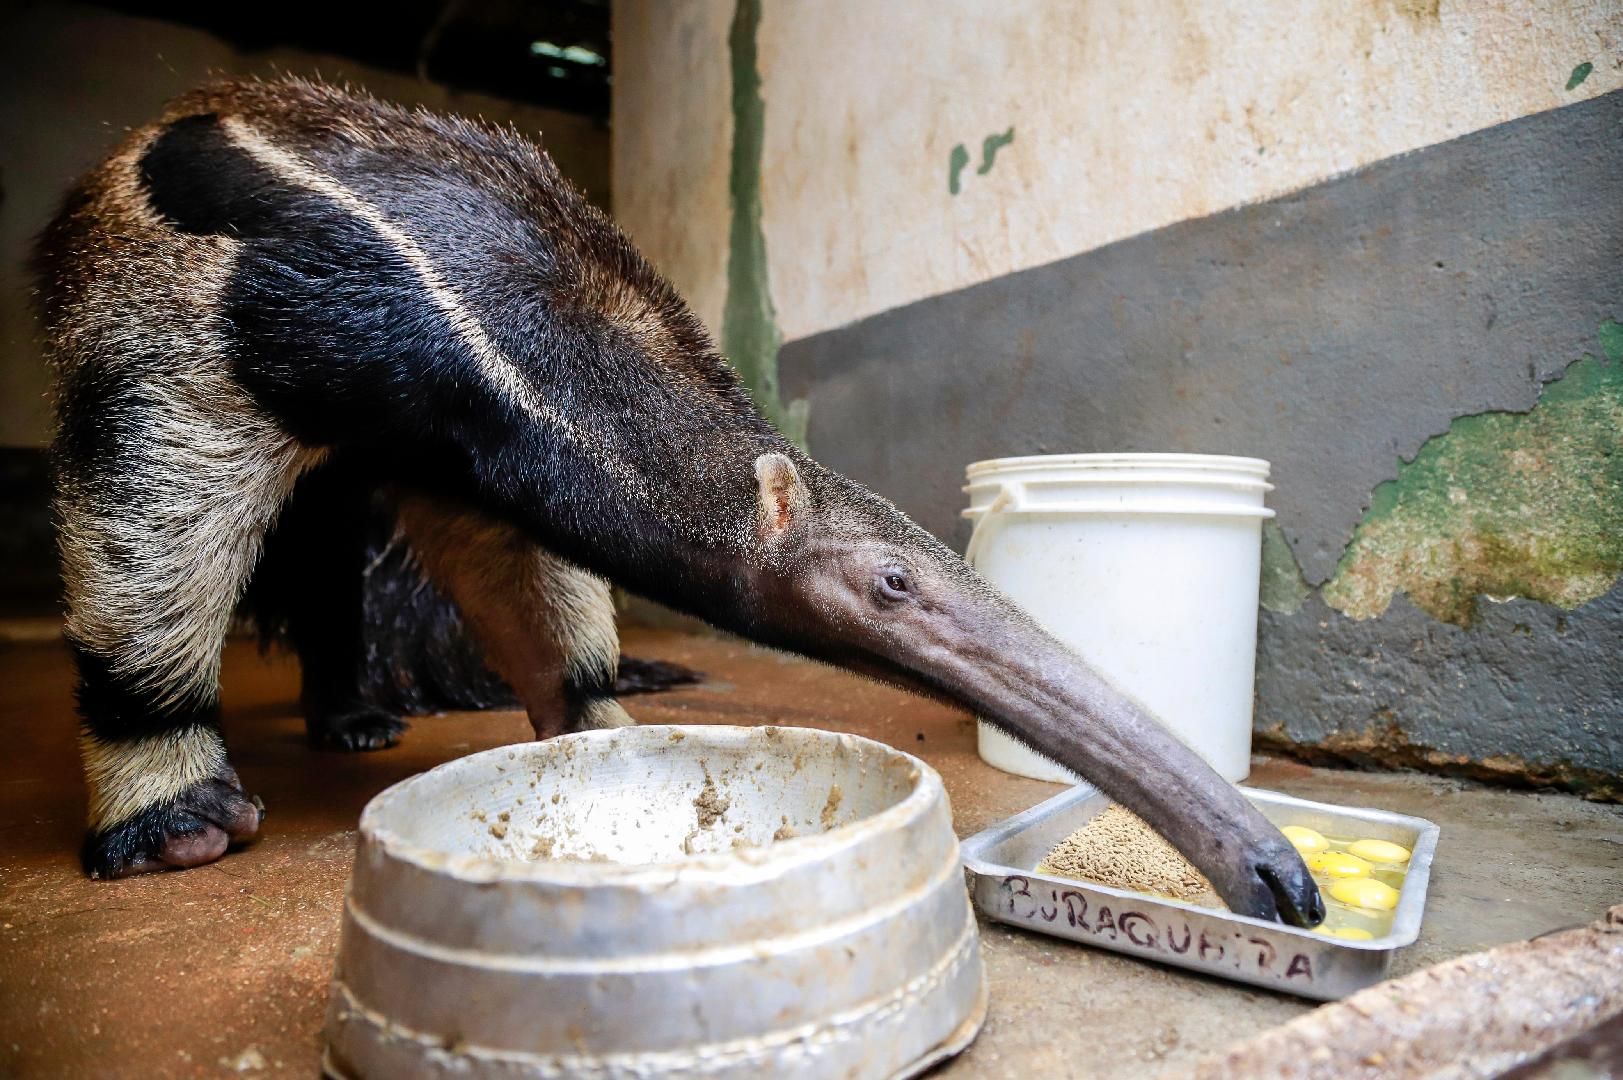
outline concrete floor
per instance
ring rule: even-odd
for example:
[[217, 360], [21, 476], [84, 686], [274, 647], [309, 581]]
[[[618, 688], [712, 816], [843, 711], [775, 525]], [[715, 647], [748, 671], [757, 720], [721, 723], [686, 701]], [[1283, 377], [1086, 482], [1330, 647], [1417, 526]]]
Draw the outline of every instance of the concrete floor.
[[[315, 1075], [328, 976], [359, 811], [371, 796], [390, 783], [454, 757], [529, 736], [519, 713], [457, 714], [419, 720], [398, 749], [347, 756], [307, 750], [295, 709], [296, 670], [289, 660], [261, 661], [245, 643], [227, 648], [223, 706], [234, 760], [245, 781], [270, 807], [262, 840], [210, 867], [113, 883], [87, 882], [75, 865], [84, 805], [70, 707], [69, 659], [58, 644], [13, 642], [0, 646], [0, 727], [13, 742], [0, 769], [0, 1076]], [[1250, 782], [1307, 797], [1418, 814], [1441, 823], [1442, 834], [1421, 941], [1397, 960], [1395, 975], [1463, 952], [1589, 921], [1623, 897], [1623, 809], [1565, 797], [1501, 791], [1420, 776], [1347, 773], [1260, 760]], [[942, 1075], [1001, 1076], [1034, 1069], [1047, 1076], [1142, 1077], [1167, 1072], [1296, 1015], [1308, 1004], [1026, 933], [984, 924], [983, 946], [993, 994], [990, 1018], [977, 1043]], [[915, 752], [941, 771], [962, 836], [1048, 797], [1057, 787], [1000, 774], [977, 760], [971, 720], [958, 712], [827, 669], [727, 641], [663, 631], [628, 632], [628, 652], [691, 664], [712, 676], [707, 685], [630, 701], [631, 713], [648, 722], [803, 724], [860, 733]]]

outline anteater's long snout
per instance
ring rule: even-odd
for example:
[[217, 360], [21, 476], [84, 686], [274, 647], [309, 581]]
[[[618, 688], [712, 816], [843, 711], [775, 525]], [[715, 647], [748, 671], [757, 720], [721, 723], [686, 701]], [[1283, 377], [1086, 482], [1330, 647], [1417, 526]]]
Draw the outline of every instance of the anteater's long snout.
[[1006, 601], [976, 591], [935, 607], [922, 640], [900, 646], [907, 655], [893, 657], [1039, 752], [1078, 773], [1149, 823], [1204, 873], [1234, 912], [1307, 927], [1323, 921], [1325, 904], [1300, 855], [1239, 791], [1085, 662]]

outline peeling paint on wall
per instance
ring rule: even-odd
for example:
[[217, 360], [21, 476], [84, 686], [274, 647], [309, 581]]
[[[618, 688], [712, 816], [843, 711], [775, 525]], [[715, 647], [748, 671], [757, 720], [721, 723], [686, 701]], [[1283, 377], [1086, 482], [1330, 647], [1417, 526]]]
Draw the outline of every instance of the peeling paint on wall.
[[1603, 357], [1583, 356], [1544, 389], [1537, 404], [1526, 413], [1490, 413], [1457, 418], [1446, 433], [1427, 440], [1413, 460], [1401, 465], [1396, 478], [1375, 488], [1370, 507], [1322, 593], [1326, 604], [1358, 620], [1382, 615], [1396, 592], [1404, 591], [1419, 608], [1444, 621], [1469, 627], [1478, 594], [1493, 599], [1524, 597], [1571, 609], [1605, 594], [1623, 574], [1623, 454], [1617, 433], [1623, 429], [1623, 326], [1609, 319], [1597, 331]]
[[732, 105], [734, 129], [730, 174], [731, 221], [727, 273], [727, 291], [722, 330], [722, 347], [762, 411], [797, 445], [806, 445], [807, 403], [802, 398], [786, 405], [779, 394], [778, 355], [781, 342], [769, 281], [766, 242], [762, 224], [761, 177], [765, 106], [757, 57], [757, 35], [761, 14], [761, 0], [738, 0], [729, 36], [732, 71]]

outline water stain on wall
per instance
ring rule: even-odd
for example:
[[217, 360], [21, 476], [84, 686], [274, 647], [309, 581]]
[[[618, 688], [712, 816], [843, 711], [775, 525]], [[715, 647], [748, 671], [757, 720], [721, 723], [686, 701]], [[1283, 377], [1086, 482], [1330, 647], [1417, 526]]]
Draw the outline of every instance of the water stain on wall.
[[732, 105], [734, 128], [730, 170], [731, 219], [726, 297], [722, 329], [722, 347], [761, 410], [794, 444], [806, 446], [807, 402], [803, 399], [784, 404], [780, 393], [778, 355], [781, 343], [769, 281], [766, 241], [762, 225], [761, 180], [765, 106], [757, 53], [757, 36], [761, 15], [761, 0], [738, 0], [729, 36], [732, 71]]
[[1437, 20], [1440, 16], [1441, 0], [1390, 0], [1391, 8], [1406, 18], [1420, 22]]
[[1597, 331], [1602, 357], [1586, 355], [1545, 387], [1535, 407], [1525, 413], [1495, 412], [1458, 418], [1373, 492], [1371, 505], [1321, 594], [1328, 605], [1355, 619], [1381, 616], [1398, 590], [1435, 618], [1469, 627], [1478, 594], [1491, 598], [1523, 597], [1570, 609], [1606, 594], [1623, 573], [1623, 453], [1617, 435], [1623, 428], [1623, 325], [1609, 319]]

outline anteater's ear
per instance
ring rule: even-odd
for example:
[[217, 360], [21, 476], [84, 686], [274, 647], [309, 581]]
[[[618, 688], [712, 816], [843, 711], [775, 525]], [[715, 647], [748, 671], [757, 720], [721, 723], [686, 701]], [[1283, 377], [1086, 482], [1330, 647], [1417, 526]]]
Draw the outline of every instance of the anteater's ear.
[[793, 462], [782, 453], [765, 453], [755, 460], [755, 472], [758, 482], [758, 520], [761, 537], [769, 546], [786, 535], [802, 520], [809, 501], [807, 491]]

